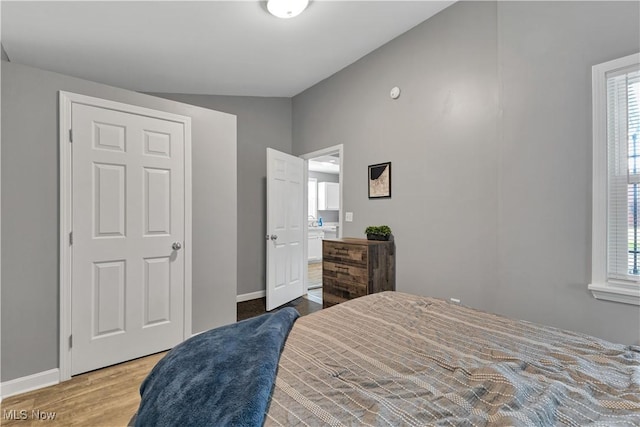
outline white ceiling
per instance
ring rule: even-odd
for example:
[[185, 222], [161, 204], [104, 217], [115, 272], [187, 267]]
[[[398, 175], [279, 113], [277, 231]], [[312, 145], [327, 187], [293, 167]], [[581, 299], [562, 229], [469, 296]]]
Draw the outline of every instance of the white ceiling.
[[4, 0], [0, 3], [2, 18], [2, 43], [11, 61], [136, 91], [151, 92], [290, 97], [326, 78], [450, 5], [453, 1], [339, 1], [316, 0], [298, 17], [286, 20], [276, 18], [267, 13], [265, 2], [257, 1], [47, 1], [41, 2]]
[[309, 159], [308, 164], [308, 170], [310, 171], [326, 173], [333, 174], [339, 174], [340, 167], [339, 162], [339, 157], [336, 153], [336, 155], [328, 155], [317, 157], [318, 158]]

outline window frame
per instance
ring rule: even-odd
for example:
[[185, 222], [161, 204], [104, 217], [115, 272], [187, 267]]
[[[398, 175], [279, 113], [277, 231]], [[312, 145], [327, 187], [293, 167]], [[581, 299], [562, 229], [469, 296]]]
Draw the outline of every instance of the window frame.
[[593, 151], [592, 220], [592, 278], [588, 288], [596, 299], [605, 300], [636, 305], [640, 305], [640, 285], [607, 278], [607, 243], [608, 223], [607, 210], [608, 198], [607, 101], [606, 81], [608, 73], [634, 65], [640, 64], [640, 52], [631, 55], [592, 66]]

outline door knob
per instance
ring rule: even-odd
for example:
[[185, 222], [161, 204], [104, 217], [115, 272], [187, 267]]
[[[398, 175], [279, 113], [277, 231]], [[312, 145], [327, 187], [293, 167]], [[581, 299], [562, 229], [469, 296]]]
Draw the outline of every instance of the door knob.
[[279, 237], [276, 235], [271, 235], [270, 238], [271, 240], [275, 240]]
[[172, 245], [172, 249], [175, 250], [180, 250], [182, 246], [180, 242], [174, 242]]

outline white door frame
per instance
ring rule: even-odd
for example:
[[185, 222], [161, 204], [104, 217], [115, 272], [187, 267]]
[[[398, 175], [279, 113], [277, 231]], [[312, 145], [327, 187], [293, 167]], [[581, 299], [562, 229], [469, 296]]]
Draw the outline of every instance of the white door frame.
[[71, 378], [71, 352], [70, 339], [72, 328], [71, 298], [72, 256], [69, 236], [72, 229], [72, 157], [70, 134], [72, 116], [71, 111], [72, 104], [76, 103], [161, 119], [180, 123], [184, 125], [185, 175], [185, 224], [183, 249], [184, 253], [184, 317], [183, 340], [191, 337], [192, 323], [192, 189], [191, 164], [191, 119], [188, 117], [108, 100], [68, 92], [59, 91], [59, 109], [60, 187], [59, 236], [60, 252], [59, 267], [60, 271], [59, 284], [60, 293], [59, 306], [59, 365], [60, 381], [65, 381]]
[[[341, 238], [343, 231], [343, 166], [344, 148], [342, 143], [334, 146], [329, 147], [298, 156], [305, 160], [304, 169], [304, 182], [307, 183], [309, 178], [309, 173], [308, 160], [318, 157], [338, 153], [339, 155], [339, 224], [337, 238]], [[303, 195], [304, 205], [303, 212], [305, 221], [308, 225], [308, 185], [304, 185]], [[308, 227], [304, 227], [303, 236], [304, 251], [303, 255], [305, 260], [308, 260]], [[308, 261], [304, 263], [304, 285], [306, 290], [308, 286]]]

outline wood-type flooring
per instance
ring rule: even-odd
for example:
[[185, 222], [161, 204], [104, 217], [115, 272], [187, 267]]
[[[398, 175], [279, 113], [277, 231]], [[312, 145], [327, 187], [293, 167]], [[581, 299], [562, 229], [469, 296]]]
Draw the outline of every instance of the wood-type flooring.
[[[164, 352], [76, 376], [70, 380], [57, 385], [7, 398], [0, 403], [0, 426], [12, 427], [43, 426], [66, 426], [115, 427], [126, 426], [136, 411], [139, 404], [139, 386], [156, 363], [164, 356], [165, 352]], [[265, 313], [265, 299], [254, 300], [238, 303], [237, 318], [241, 320]], [[302, 316], [320, 310], [322, 306], [305, 298], [301, 297], [286, 305], [295, 307]]]

